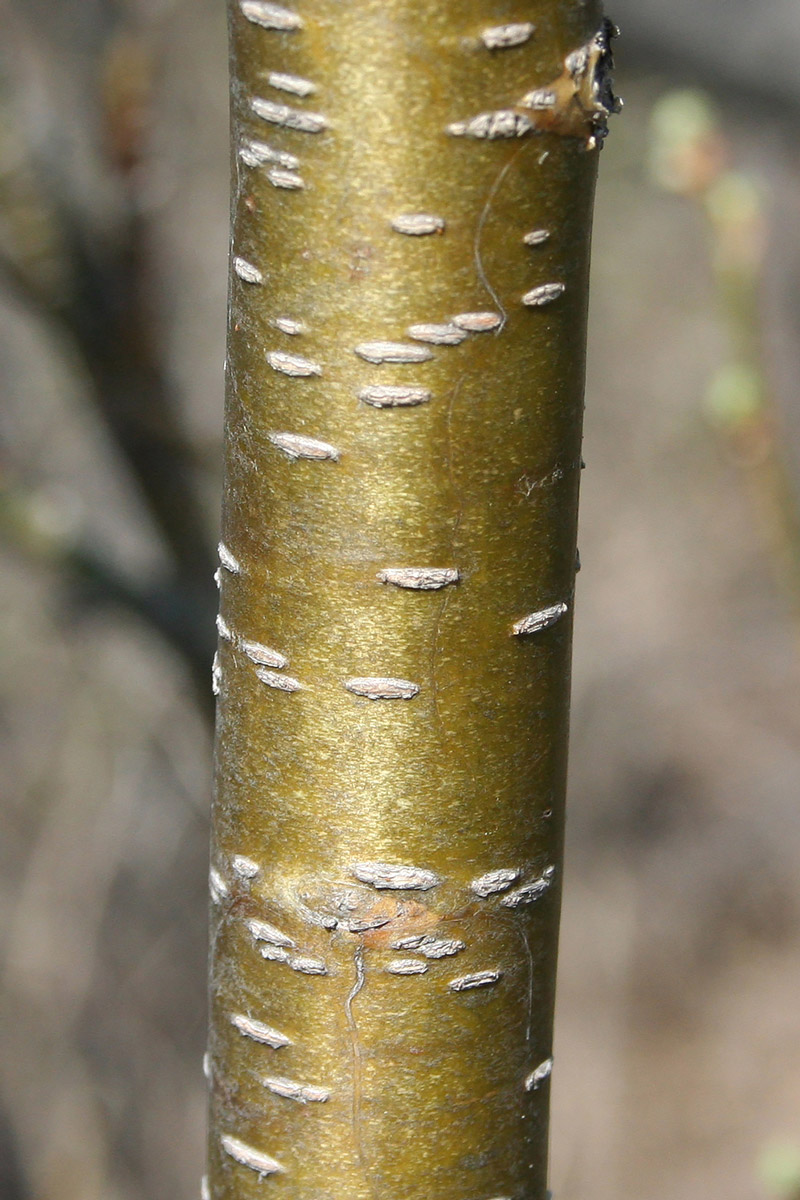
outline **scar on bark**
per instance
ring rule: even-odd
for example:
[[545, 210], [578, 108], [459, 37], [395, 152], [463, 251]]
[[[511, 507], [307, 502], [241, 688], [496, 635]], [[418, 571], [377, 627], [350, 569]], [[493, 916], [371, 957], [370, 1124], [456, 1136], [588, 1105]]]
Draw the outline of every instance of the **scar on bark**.
[[587, 149], [597, 149], [607, 135], [609, 117], [620, 111], [622, 104], [613, 91], [613, 59], [611, 41], [619, 32], [607, 17], [591, 40], [566, 56], [561, 73], [550, 82], [529, 92], [508, 108], [478, 114], [475, 118], [448, 125], [450, 135], [484, 139], [517, 138], [533, 133], [552, 133], [586, 140]]
[[365, 949], [386, 949], [396, 937], [427, 933], [439, 923], [440, 919], [426, 904], [410, 896], [377, 891], [356, 882], [322, 889], [318, 892], [314, 889], [304, 890], [302, 897], [302, 908], [313, 923], [321, 924], [329, 930], [358, 935], [360, 943]]
[[[609, 117], [620, 111], [623, 102], [614, 94], [612, 76], [614, 64], [611, 41], [620, 32], [609, 19], [605, 18], [599, 30], [587, 44], [567, 56], [561, 74], [543, 89], [537, 89], [521, 99], [520, 108], [534, 110], [533, 122], [536, 129], [577, 137], [587, 137], [587, 148], [594, 149], [607, 135]], [[555, 98], [552, 106], [537, 108], [537, 97], [543, 92], [552, 94]]]

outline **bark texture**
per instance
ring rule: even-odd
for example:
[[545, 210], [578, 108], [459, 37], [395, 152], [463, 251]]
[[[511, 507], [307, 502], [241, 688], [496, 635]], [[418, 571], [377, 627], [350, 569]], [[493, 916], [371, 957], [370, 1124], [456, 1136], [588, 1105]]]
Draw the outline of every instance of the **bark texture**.
[[599, 139], [612, 101], [606, 79], [608, 30], [594, 1], [539, 0], [510, 8], [499, 0], [297, 0], [293, 9], [257, 0], [231, 2], [233, 193], [224, 542], [221, 546], [216, 797], [212, 854], [211, 1117], [206, 1195], [234, 1200], [274, 1193], [295, 1200], [545, 1200], [554, 982], [560, 886], [591, 208]]

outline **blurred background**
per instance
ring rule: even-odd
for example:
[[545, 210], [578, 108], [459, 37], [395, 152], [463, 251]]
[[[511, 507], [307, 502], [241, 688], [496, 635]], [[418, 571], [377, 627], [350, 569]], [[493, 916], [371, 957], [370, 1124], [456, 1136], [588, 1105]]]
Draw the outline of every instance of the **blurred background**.
[[[603, 152], [596, 223], [578, 592], [567, 874], [554, 1083], [553, 1184], [556, 1200], [798, 1200], [800, 1193], [800, 525], [797, 502], [800, 462], [800, 11], [795, 0], [775, 0], [757, 12], [746, 0], [615, 0], [611, 14], [622, 27], [616, 79], [627, 106]], [[188, 1200], [197, 1196], [203, 1156], [207, 833], [210, 786], [210, 669], [216, 596], [212, 581], [219, 504], [228, 198], [226, 42], [223, 0], [0, 0], [0, 774], [2, 793], [0, 976], [0, 1199], [14, 1200]]]

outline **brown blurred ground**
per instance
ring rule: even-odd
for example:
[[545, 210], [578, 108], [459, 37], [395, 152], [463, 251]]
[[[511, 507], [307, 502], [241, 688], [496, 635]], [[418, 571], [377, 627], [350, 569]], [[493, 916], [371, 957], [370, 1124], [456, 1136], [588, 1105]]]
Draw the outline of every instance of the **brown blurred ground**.
[[[576, 645], [568, 863], [554, 1082], [553, 1189], [558, 1200], [757, 1200], [770, 1194], [759, 1162], [772, 1145], [800, 1146], [800, 723], [798, 635], [769, 550], [770, 532], [745, 489], [743, 471], [702, 414], [707, 381], [728, 351], [715, 303], [707, 231], [695, 206], [654, 189], [645, 170], [650, 109], [660, 93], [709, 69], [738, 168], [758, 176], [766, 199], [770, 238], [763, 295], [767, 368], [782, 414], [781, 445], [798, 475], [800, 293], [800, 90], [774, 64], [800, 45], [800, 15], [792, 4], [771, 11], [777, 58], [736, 60], [745, 6], [719, 1], [660, 18], [663, 6], [626, 0], [614, 15], [631, 30], [631, 56], [621, 42], [619, 84], [627, 104], [603, 155], [596, 228]], [[144, 621], [69, 582], [57, 561], [0, 541], [0, 747], [3, 787], [0, 964], [0, 1197], [4, 1200], [186, 1200], [199, 1194], [204, 1116], [206, 825], [210, 770], [209, 735], [184, 662]], [[47, 181], [106, 229], [117, 198], [97, 164], [96, 59], [104, 39], [128, 10], [156, 60], [157, 113], [140, 170], [160, 349], [177, 389], [213, 545], [218, 500], [227, 233], [227, 134], [224, 13], [220, 0], [143, 1], [129, 9], [95, 0], [5, 0], [0, 19], [17, 15], [0, 64], [0, 212], [29, 144], [51, 168]], [[133, 581], [157, 578], [166, 554], [86, 392], [86, 380], [51, 327], [10, 287], [0, 292], [2, 470], [56, 544], [79, 534]]]

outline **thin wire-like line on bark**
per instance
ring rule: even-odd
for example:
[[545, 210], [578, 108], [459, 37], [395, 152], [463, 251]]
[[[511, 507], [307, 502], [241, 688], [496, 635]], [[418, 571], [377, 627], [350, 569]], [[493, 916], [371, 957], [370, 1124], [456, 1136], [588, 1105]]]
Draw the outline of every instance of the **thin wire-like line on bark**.
[[345, 1011], [351, 1035], [352, 1047], [353, 1074], [352, 1119], [353, 1134], [359, 1161], [365, 1176], [369, 1178], [364, 1152], [360, 1118], [361, 1096], [361, 1050], [357, 1025], [352, 1010], [353, 1001], [365, 985], [365, 975], [363, 946], [359, 945], [355, 950], [354, 959], [356, 978], [353, 986], [345, 1001]]
[[483, 230], [495, 197], [509, 170], [519, 156], [526, 148], [534, 143], [531, 139], [522, 145], [502, 167], [491, 187], [484, 206], [476, 226], [474, 241], [474, 260], [477, 274], [480, 281], [489, 293], [502, 314], [502, 319], [495, 332], [501, 333], [507, 321], [508, 314], [497, 293], [491, 284], [484, 268], [480, 247]]

